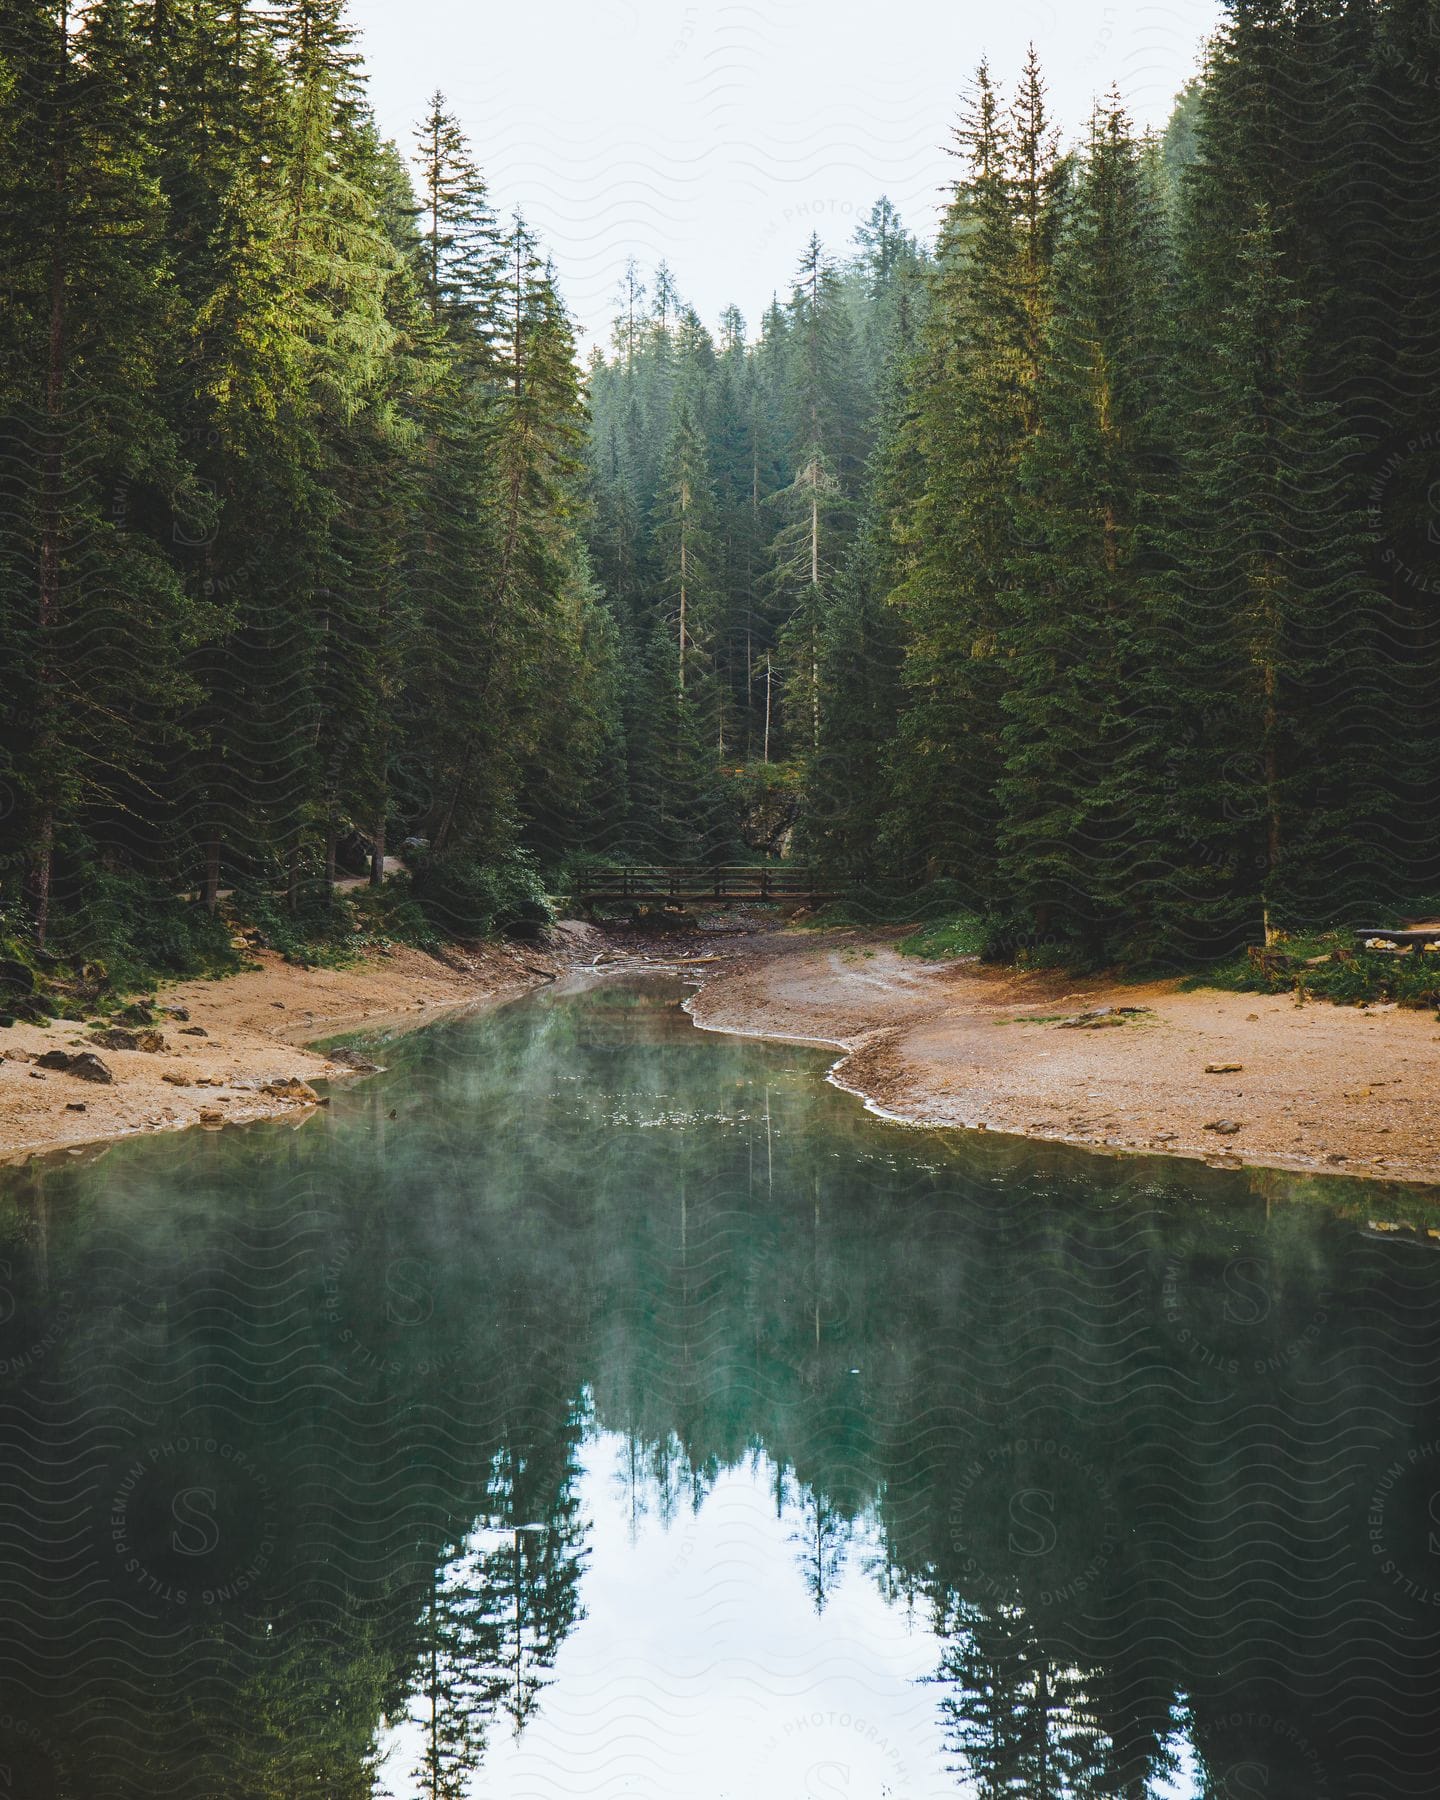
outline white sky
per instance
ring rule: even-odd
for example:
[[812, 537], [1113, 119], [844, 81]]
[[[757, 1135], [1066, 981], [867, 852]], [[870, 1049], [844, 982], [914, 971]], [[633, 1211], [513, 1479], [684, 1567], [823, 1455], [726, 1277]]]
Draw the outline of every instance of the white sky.
[[466, 128], [501, 210], [519, 204], [555, 255], [566, 297], [582, 326], [604, 337], [624, 262], [632, 253], [647, 269], [665, 256], [707, 324], [733, 299], [754, 326], [773, 289], [784, 289], [810, 229], [840, 251], [875, 197], [887, 192], [913, 228], [929, 236], [952, 168], [944, 149], [961, 92], [982, 53], [1008, 83], [1034, 38], [1045, 64], [1055, 115], [1068, 136], [1078, 132], [1095, 96], [1117, 81], [1139, 123], [1161, 125], [1220, 14], [1220, 0], [769, 0], [763, 6], [744, 0], [532, 0], [529, 5], [481, 5], [478, 0], [354, 0], [381, 129], [404, 146], [430, 92], [439, 85]]

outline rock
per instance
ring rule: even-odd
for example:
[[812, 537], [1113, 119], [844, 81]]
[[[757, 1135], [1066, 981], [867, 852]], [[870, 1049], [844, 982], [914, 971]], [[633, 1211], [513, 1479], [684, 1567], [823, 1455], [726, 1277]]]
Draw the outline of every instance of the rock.
[[271, 1003], [273, 1008], [282, 1010], [286, 1009], [286, 1003], [277, 1000]]
[[1209, 1074], [1227, 1074], [1243, 1072], [1243, 1065], [1236, 1063], [1213, 1063], [1206, 1065], [1204, 1073]]
[[379, 1072], [379, 1066], [358, 1051], [351, 1048], [342, 1048], [327, 1053], [329, 1061], [359, 1072]]
[[97, 1047], [109, 1049], [113, 1051], [130, 1051], [138, 1048], [138, 1038], [135, 1032], [118, 1027], [114, 1027], [92, 1033], [92, 1041]]
[[1205, 1124], [1204, 1129], [1225, 1136], [1232, 1136], [1239, 1133], [1242, 1128], [1242, 1123], [1231, 1120], [1219, 1120]]
[[183, 1035], [200, 1038], [208, 1038], [209, 1034], [205, 1028], [198, 1026], [187, 1026], [180, 1031], [179, 1035]]
[[1152, 1141], [1156, 1144], [1166, 1144], [1178, 1141], [1178, 1133], [1168, 1132], [1167, 1133], [1157, 1134]]
[[152, 1030], [141, 1032], [138, 1036], [136, 1047], [141, 1051], [152, 1054], [164, 1053], [169, 1049], [165, 1039], [161, 1033]]
[[188, 1023], [190, 1016], [188, 1009], [181, 1006], [165, 1005], [158, 1008], [163, 1014], [178, 1023]]
[[189, 1076], [176, 1072], [164, 1072], [161, 1078], [165, 1083], [179, 1087], [186, 1087], [192, 1084]]
[[265, 1094], [272, 1097], [310, 1105], [318, 1104], [320, 1097], [312, 1087], [297, 1078], [292, 1077], [265, 1083], [261, 1090]]
[[19, 1063], [30, 1063], [35, 1060], [34, 1053], [19, 1049], [12, 1048], [4, 1051], [0, 1060], [11, 1061]]
[[128, 1005], [121, 1009], [119, 1016], [124, 1023], [139, 1027], [148, 1026], [153, 1023], [153, 1001], [142, 999]]
[[37, 1070], [33, 1069], [29, 1071], [30, 1078], [40, 1081], [45, 1081], [48, 1077]]
[[88, 1110], [87, 1104], [82, 1102], [72, 1102], [66, 1104], [66, 1111], [74, 1113], [86, 1113]]
[[1327, 1163], [1334, 1164], [1340, 1164], [1346, 1162], [1348, 1159], [1344, 1153], [1334, 1152], [1329, 1152], [1326, 1157]]
[[225, 1115], [217, 1109], [205, 1108], [200, 1111], [199, 1122], [203, 1125], [222, 1125], [225, 1121]]
[[75, 1077], [98, 1084], [113, 1084], [114, 1077], [110, 1069], [97, 1056], [87, 1052], [82, 1052], [71, 1059], [67, 1073]]
[[63, 1072], [69, 1069], [73, 1059], [67, 1052], [56, 1050], [45, 1052], [35, 1060], [36, 1068]]
[[9, 1012], [0, 1012], [0, 1029], [11, 1029], [17, 1024], [17, 1016]]

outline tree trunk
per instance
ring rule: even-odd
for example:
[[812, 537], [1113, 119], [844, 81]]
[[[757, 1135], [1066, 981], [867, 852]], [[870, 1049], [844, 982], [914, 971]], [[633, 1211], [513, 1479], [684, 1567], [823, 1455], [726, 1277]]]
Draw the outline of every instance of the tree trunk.
[[207, 911], [212, 916], [217, 912], [220, 876], [221, 843], [218, 834], [211, 836], [206, 845], [206, 858], [202, 898]]
[[324, 876], [327, 900], [333, 900], [337, 877], [337, 833], [333, 825], [328, 829], [325, 841], [325, 855]]
[[384, 866], [386, 853], [386, 836], [387, 820], [383, 810], [376, 819], [372, 835], [372, 848], [370, 862], [369, 884], [372, 890], [378, 890], [383, 884], [385, 876]]
[[687, 519], [688, 505], [688, 490], [682, 482], [681, 505], [680, 575], [679, 654], [678, 684], [681, 692], [685, 689], [687, 613], [688, 547]]
[[1272, 921], [1271, 904], [1273, 885], [1281, 854], [1282, 840], [1279, 798], [1280, 773], [1277, 740], [1279, 717], [1279, 687], [1275, 656], [1275, 647], [1278, 635], [1272, 612], [1269, 624], [1269, 639], [1262, 668], [1264, 699], [1263, 722], [1263, 772], [1266, 812], [1266, 871], [1263, 886], [1263, 914], [1264, 942], [1268, 949], [1276, 942], [1276, 929]]
[[50, 907], [53, 860], [55, 817], [53, 808], [46, 806], [42, 811], [37, 832], [36, 853], [32, 884], [35, 906], [35, 936], [37, 948], [43, 950], [46, 944]]

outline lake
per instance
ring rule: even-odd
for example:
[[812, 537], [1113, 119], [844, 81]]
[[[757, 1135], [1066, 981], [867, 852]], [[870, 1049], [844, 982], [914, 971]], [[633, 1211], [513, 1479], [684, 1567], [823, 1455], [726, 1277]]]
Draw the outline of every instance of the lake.
[[1440, 1766], [1440, 1282], [1440, 1215], [1425, 1192], [1083, 1153], [995, 1137], [952, 1138], [882, 1122], [824, 1082], [824, 1053], [698, 1032], [674, 982], [574, 984], [383, 1046], [386, 1068], [307, 1120], [147, 1140], [31, 1165], [0, 1180], [0, 1796], [50, 1797], [653, 1796], [658, 1800], [926, 1800], [942, 1795], [1218, 1800], [1433, 1796]]

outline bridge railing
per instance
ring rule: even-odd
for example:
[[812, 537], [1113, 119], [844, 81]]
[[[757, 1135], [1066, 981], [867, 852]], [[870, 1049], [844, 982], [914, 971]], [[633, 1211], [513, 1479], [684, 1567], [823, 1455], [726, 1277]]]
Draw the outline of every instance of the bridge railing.
[[586, 870], [576, 881], [578, 896], [593, 900], [665, 898], [682, 899], [777, 899], [815, 896], [818, 886], [816, 872], [809, 867], [790, 865], [757, 866], [749, 865], [630, 865]]

